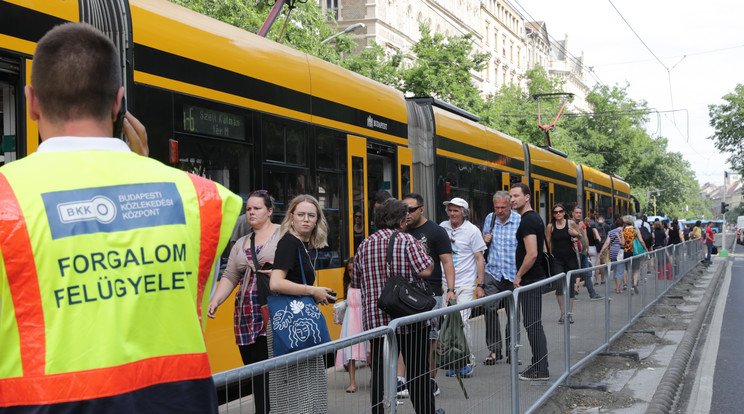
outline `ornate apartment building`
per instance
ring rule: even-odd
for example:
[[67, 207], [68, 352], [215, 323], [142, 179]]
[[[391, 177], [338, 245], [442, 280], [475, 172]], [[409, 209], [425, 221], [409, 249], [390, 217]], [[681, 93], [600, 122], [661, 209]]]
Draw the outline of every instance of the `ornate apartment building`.
[[490, 52], [490, 57], [483, 71], [473, 74], [473, 80], [484, 96], [495, 93], [503, 84], [516, 84], [524, 87], [524, 73], [539, 64], [547, 69], [549, 74], [566, 79], [566, 91], [574, 93], [579, 99], [574, 99], [574, 109], [581, 110], [585, 105], [583, 98], [589, 90], [583, 79], [584, 73], [583, 66], [565, 53], [565, 45], [550, 41], [545, 22], [526, 22], [520, 13], [505, 0], [411, 0], [407, 1], [391, 0], [320, 0], [325, 10], [331, 11], [336, 17], [341, 30], [355, 23], [363, 23], [365, 27], [354, 32], [362, 48], [374, 41], [388, 51], [400, 50], [407, 51], [419, 38], [419, 22], [426, 22], [434, 32], [450, 36], [472, 33], [476, 52]]

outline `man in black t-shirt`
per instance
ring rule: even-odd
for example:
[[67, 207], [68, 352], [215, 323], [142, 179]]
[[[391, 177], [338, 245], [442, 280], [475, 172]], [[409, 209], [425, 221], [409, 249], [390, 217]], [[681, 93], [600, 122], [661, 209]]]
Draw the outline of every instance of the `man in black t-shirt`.
[[[533, 211], [530, 204], [531, 192], [530, 187], [523, 183], [515, 183], [511, 188], [510, 192], [512, 209], [521, 215], [521, 221], [516, 234], [517, 240], [516, 261], [518, 270], [514, 282], [514, 288], [526, 286], [546, 278], [540, 260], [545, 244], [545, 225], [537, 212]], [[532, 352], [531, 364], [518, 376], [522, 380], [536, 380], [545, 381], [549, 380], [546, 338], [542, 324], [542, 288], [538, 287], [524, 292], [519, 295], [519, 303], [523, 318], [523, 322], [528, 338]]]
[[[443, 290], [442, 269], [443, 267], [447, 286], [446, 300], [456, 300], [455, 289], [455, 273], [452, 255], [452, 250], [449, 238], [444, 228], [429, 220], [424, 216], [425, 209], [422, 196], [416, 193], [409, 193], [404, 195], [402, 201], [408, 205], [407, 232], [415, 237], [424, 248], [427, 253], [434, 261], [434, 268], [430, 277], [424, 279], [435, 296], [437, 303], [434, 309], [442, 308], [443, 304]], [[437, 396], [439, 389], [435, 381], [437, 370], [434, 361], [434, 352], [438, 335], [438, 321], [435, 320], [431, 327], [430, 335], [431, 343], [429, 359], [430, 375], [434, 392]]]

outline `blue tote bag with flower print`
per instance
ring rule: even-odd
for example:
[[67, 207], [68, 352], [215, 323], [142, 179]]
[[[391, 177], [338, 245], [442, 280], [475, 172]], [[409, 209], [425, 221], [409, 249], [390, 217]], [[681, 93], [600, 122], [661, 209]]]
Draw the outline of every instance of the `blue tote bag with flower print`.
[[[267, 296], [267, 302], [273, 334], [273, 356], [279, 356], [331, 341], [326, 321], [323, 315], [312, 296], [281, 295]], [[299, 248], [298, 253], [300, 262], [303, 284], [306, 284], [302, 258]]]

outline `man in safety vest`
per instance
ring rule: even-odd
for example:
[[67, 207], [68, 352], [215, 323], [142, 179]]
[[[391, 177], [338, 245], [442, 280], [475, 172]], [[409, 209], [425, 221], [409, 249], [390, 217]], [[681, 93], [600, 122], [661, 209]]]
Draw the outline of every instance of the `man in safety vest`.
[[[240, 198], [216, 183], [181, 171], [132, 152], [124, 141], [111, 137], [123, 99], [118, 54], [111, 41], [90, 25], [69, 22], [50, 31], [39, 41], [33, 61], [31, 83], [25, 90], [30, 118], [37, 121], [42, 142], [37, 152], [0, 168], [0, 367], [0, 412], [12, 406], [12, 412], [86, 412], [90, 413], [189, 412], [217, 412], [217, 400], [203, 338], [204, 312], [208, 304], [215, 260], [228, 241], [242, 203]], [[129, 114], [123, 126], [130, 144], [138, 153], [147, 154], [146, 135]]]

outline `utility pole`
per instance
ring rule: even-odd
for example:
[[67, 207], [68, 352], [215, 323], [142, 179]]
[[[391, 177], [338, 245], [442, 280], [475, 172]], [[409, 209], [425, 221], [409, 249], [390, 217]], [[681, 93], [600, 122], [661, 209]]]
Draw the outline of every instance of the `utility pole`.
[[[728, 257], [728, 251], [726, 248], [726, 216], [725, 211], [722, 211], [723, 218], [722, 235], [722, 247], [719, 251], [719, 257]], [[724, 210], [726, 206], [727, 180], [728, 176], [727, 171], [724, 171], [723, 199], [722, 204], [722, 210]]]

